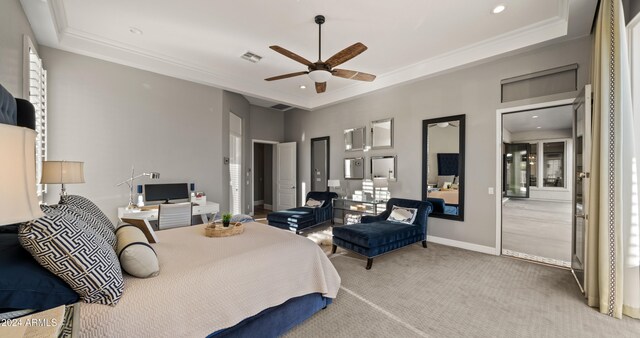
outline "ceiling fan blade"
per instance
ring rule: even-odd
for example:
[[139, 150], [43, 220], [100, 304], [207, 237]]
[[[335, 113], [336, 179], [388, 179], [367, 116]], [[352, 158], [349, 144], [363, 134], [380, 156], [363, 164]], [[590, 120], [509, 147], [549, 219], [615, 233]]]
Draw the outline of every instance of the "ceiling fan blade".
[[313, 66], [313, 63], [306, 59], [286, 49], [279, 46], [274, 45], [269, 47], [271, 48], [271, 49], [291, 59], [296, 61], [309, 67]]
[[317, 94], [318, 93], [322, 93], [326, 91], [326, 82], [318, 83], [317, 81], [315, 84]]
[[376, 77], [377, 76], [370, 74], [351, 70], [339, 69], [333, 69], [332, 71], [332, 75], [348, 79], [363, 81], [372, 82]]
[[271, 81], [283, 79], [297, 76], [302, 75], [308, 74], [308, 72], [306, 71], [302, 71], [300, 72], [290, 73], [272, 77], [265, 79], [265, 81]]
[[353, 58], [368, 49], [364, 44], [358, 42], [350, 46], [337, 53], [330, 58], [324, 62], [332, 68], [337, 66]]

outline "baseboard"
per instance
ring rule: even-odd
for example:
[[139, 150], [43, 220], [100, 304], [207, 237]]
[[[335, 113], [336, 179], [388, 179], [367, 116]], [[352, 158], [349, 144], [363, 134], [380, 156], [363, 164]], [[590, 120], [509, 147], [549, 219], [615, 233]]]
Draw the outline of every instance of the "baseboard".
[[427, 235], [427, 241], [448, 246], [455, 247], [477, 252], [493, 255], [496, 255], [496, 250], [494, 247], [490, 247], [471, 243], [454, 240], [438, 237]]
[[264, 200], [256, 200], [258, 201], [254, 201], [253, 204], [255, 206], [259, 205], [263, 205], [264, 204]]
[[268, 210], [273, 210], [273, 206], [270, 204], [264, 204], [263, 207], [263, 209]]

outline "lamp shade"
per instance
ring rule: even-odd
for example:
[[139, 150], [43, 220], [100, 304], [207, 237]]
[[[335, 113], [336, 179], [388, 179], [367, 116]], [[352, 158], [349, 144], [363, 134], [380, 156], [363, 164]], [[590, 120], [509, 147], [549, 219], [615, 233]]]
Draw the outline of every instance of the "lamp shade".
[[388, 182], [387, 178], [374, 178], [373, 181], [373, 186], [376, 188], [381, 188], [388, 187]]
[[40, 209], [36, 189], [35, 156], [35, 144], [36, 132], [30, 129], [0, 123], [0, 157], [2, 165], [0, 165], [0, 225], [10, 224], [34, 220], [44, 215]]
[[332, 179], [328, 180], [327, 185], [329, 187], [334, 187], [332, 188], [340, 187], [340, 180], [330, 180]]
[[67, 161], [43, 161], [41, 184], [66, 184], [83, 183], [85, 182], [84, 177], [83, 162]]

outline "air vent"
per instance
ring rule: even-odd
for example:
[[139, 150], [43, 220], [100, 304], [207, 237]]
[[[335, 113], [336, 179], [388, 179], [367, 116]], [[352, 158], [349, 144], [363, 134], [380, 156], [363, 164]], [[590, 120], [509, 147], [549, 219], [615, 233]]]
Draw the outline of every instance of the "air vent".
[[242, 55], [241, 58], [242, 58], [249, 61], [253, 63], [255, 63], [259, 62], [262, 58], [262, 57], [256, 54], [249, 51], [248, 51]]
[[277, 104], [270, 107], [273, 109], [284, 111], [291, 109], [293, 107], [283, 104]]

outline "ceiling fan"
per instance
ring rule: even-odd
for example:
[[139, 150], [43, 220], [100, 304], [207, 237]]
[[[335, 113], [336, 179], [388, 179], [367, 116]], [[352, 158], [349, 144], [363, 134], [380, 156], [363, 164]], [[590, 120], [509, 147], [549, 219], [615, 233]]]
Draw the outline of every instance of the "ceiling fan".
[[333, 68], [351, 59], [365, 51], [368, 48], [363, 44], [358, 42], [342, 50], [323, 62], [321, 58], [321, 25], [325, 22], [325, 18], [322, 14], [315, 17], [315, 22], [319, 27], [319, 53], [318, 61], [314, 63], [286, 49], [276, 45], [270, 46], [271, 49], [291, 59], [307, 66], [309, 70], [276, 76], [265, 79], [267, 81], [272, 81], [308, 74], [311, 79], [315, 82], [316, 92], [321, 93], [325, 92], [326, 88], [326, 82], [331, 76], [335, 76], [353, 80], [366, 81], [371, 82], [377, 77], [371, 74], [350, 70]]

